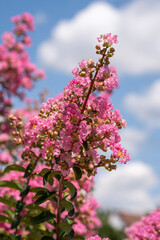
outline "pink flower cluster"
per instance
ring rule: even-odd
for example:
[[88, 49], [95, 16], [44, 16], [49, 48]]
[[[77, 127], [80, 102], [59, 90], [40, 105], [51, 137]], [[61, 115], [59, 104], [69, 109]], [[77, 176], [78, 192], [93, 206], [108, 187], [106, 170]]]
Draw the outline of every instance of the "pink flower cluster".
[[109, 238], [103, 238], [103, 239], [97, 235], [96, 236], [90, 237], [86, 240], [109, 240]]
[[[11, 163], [13, 154], [12, 149], [11, 139], [10, 132], [11, 130], [9, 126], [8, 119], [8, 115], [10, 114], [12, 106], [12, 97], [17, 96], [21, 98], [21, 100], [25, 100], [24, 98], [25, 94], [23, 90], [26, 89], [30, 89], [33, 87], [33, 83], [40, 78], [45, 78], [43, 70], [39, 69], [32, 63], [30, 63], [29, 55], [25, 50], [26, 47], [31, 45], [31, 41], [28, 31], [34, 31], [34, 26], [33, 17], [28, 13], [24, 13], [12, 18], [12, 21], [15, 25], [13, 32], [7, 32], [3, 34], [2, 39], [2, 43], [0, 46], [0, 116], [1, 120], [0, 125], [0, 132], [4, 132], [0, 136], [0, 163], [4, 164]], [[15, 146], [14, 149], [15, 152]]]
[[34, 29], [33, 18], [28, 12], [23, 14], [12, 18], [12, 22], [15, 23], [14, 33], [7, 32], [2, 35], [3, 44], [0, 47], [0, 103], [1, 101], [0, 108], [0, 114], [3, 115], [7, 113], [8, 106], [10, 106], [11, 102], [10, 97], [13, 95], [19, 96], [20, 98], [24, 98], [24, 93], [21, 88], [31, 89], [33, 86], [33, 82], [40, 78], [44, 78], [44, 72], [40, 69], [38, 70], [34, 64], [30, 63], [28, 54], [25, 52], [25, 48], [31, 44], [31, 40], [27, 33], [28, 31], [32, 31]]
[[125, 229], [125, 232], [127, 236], [126, 240], [160, 240], [160, 209], [156, 209], [156, 211], [155, 212], [151, 212], [148, 216], [142, 218], [141, 221], [137, 222], [133, 224], [129, 227]]
[[[63, 91], [65, 92], [55, 99], [50, 99], [42, 105], [39, 115], [30, 120], [27, 124], [24, 131], [25, 136], [24, 140], [25, 146], [25, 151], [28, 152], [33, 148], [37, 148], [47, 164], [52, 164], [54, 170], [62, 170], [64, 174], [74, 165], [87, 170], [90, 173], [95, 174], [97, 167], [104, 166], [109, 170], [115, 169], [116, 167], [115, 163], [118, 161], [125, 164], [130, 158], [126, 150], [120, 144], [120, 140], [119, 129], [126, 126], [126, 122], [122, 118], [118, 110], [114, 111], [114, 107], [109, 100], [109, 95], [118, 84], [118, 78], [114, 68], [108, 66], [109, 62], [109, 58], [113, 56], [114, 49], [111, 46], [112, 42], [116, 42], [116, 37], [109, 34], [110, 35], [102, 35], [102, 38], [104, 38], [103, 49], [101, 49], [100, 45], [96, 45], [97, 53], [103, 55], [99, 59], [98, 63], [96, 65], [91, 59], [80, 62], [79, 68], [73, 69], [74, 79], [70, 81]], [[109, 149], [113, 152], [112, 153], [109, 158], [99, 154], [97, 149], [100, 149], [105, 152]], [[97, 91], [103, 91], [103, 93], [97, 96], [92, 92]], [[109, 38], [109, 42], [105, 41]]]

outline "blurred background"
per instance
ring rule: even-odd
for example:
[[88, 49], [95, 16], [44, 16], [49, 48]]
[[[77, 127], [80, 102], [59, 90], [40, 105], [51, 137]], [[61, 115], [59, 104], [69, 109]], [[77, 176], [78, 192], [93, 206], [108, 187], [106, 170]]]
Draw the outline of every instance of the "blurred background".
[[[8, 0], [2, 0], [0, 10], [0, 34], [10, 30], [14, 27], [10, 21], [10, 17], [25, 12], [29, 12], [35, 17], [35, 32], [31, 33], [32, 41], [32, 47], [28, 49], [29, 54], [32, 62], [45, 70], [46, 74], [46, 80], [38, 82], [36, 86], [32, 91], [28, 92], [28, 97], [37, 98], [39, 93], [48, 87], [49, 93], [48, 97], [53, 97], [62, 92], [65, 86], [72, 77], [71, 70], [83, 59], [91, 58], [96, 59], [95, 50], [96, 38], [102, 33], [106, 33], [110, 32], [118, 35], [119, 42], [116, 46], [116, 51], [115, 55], [112, 59], [112, 64], [117, 68], [120, 84], [120, 88], [115, 90], [111, 98], [114, 107], [119, 109], [122, 115], [127, 121], [127, 129], [122, 130], [121, 135], [122, 139], [122, 143], [128, 150], [131, 156], [131, 161], [125, 165], [119, 165], [117, 170], [110, 173], [104, 170], [99, 170], [96, 180], [94, 194], [101, 205], [101, 218], [104, 219], [108, 218], [111, 225], [119, 230], [131, 221], [135, 221], [139, 216], [160, 206], [160, 106], [160, 0], [100, 0], [62, 0], [57, 1], [49, 0], [45, 1], [33, 0], [24, 1], [16, 0], [12, 1]], [[16, 98], [14, 107], [23, 107], [22, 103]]]

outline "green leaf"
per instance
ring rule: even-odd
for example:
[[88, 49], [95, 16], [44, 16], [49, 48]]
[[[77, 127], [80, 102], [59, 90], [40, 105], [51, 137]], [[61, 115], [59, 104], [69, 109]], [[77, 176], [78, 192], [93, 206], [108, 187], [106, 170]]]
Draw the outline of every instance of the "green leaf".
[[68, 239], [73, 239], [74, 235], [74, 233], [73, 228], [68, 235], [67, 238]]
[[50, 179], [47, 180], [52, 186], [53, 182], [51, 183], [49, 182], [54, 180], [51, 180], [51, 177], [54, 177], [58, 180], [60, 180], [60, 171], [55, 171], [51, 169], [45, 168], [43, 169], [42, 170], [38, 175], [42, 177], [44, 177], [45, 175], [47, 176], [44, 178], [48, 178], [48, 175]]
[[67, 186], [70, 191], [71, 196], [70, 200], [72, 200], [76, 197], [77, 193], [77, 190], [74, 185], [70, 182], [66, 180], [65, 181], [64, 179], [63, 184]]
[[70, 211], [74, 209], [74, 207], [72, 203], [66, 198], [67, 199], [62, 199], [61, 204], [67, 211]]
[[46, 185], [49, 174], [50, 176], [51, 170], [47, 172], [43, 177], [43, 185]]
[[45, 210], [41, 209], [34, 207], [35, 208], [31, 209], [27, 212], [27, 216], [31, 217], [35, 217], [44, 211]]
[[30, 184], [29, 186], [26, 182], [24, 185], [24, 187], [20, 195], [22, 197], [24, 197], [29, 193], [30, 189]]
[[79, 180], [82, 176], [82, 172], [80, 168], [78, 167], [73, 166], [73, 170], [75, 175], [76, 180]]
[[20, 190], [22, 190], [22, 186], [14, 181], [0, 181], [0, 187], [6, 187], [18, 190], [22, 191]]
[[25, 171], [25, 173], [23, 177], [24, 178], [28, 178], [32, 172], [33, 168], [33, 164], [30, 163], [27, 167]]
[[6, 198], [0, 197], [0, 202], [5, 204], [6, 205], [10, 207], [14, 207], [15, 209], [16, 205], [16, 200], [15, 200], [11, 198]]
[[11, 164], [13, 165], [8, 165], [4, 170], [3, 174], [7, 173], [11, 171], [14, 171], [25, 172], [25, 168], [22, 167], [22, 166], [15, 164]]
[[30, 218], [31, 224], [36, 225], [34, 224], [38, 224], [49, 220], [55, 218], [55, 215], [53, 214], [49, 211], [45, 211], [41, 213], [37, 216], [33, 217]]
[[69, 223], [65, 222], [61, 222], [59, 225], [59, 228], [63, 230], [65, 233], [69, 234], [72, 229], [72, 227]]
[[16, 211], [14, 211], [11, 209], [6, 209], [1, 212], [3, 213], [9, 217], [9, 219], [13, 220], [15, 212]]
[[19, 214], [21, 212], [25, 204], [26, 203], [20, 202], [22, 201], [17, 201], [16, 208]]
[[15, 236], [15, 240], [21, 240], [21, 235], [18, 234]]
[[56, 192], [52, 191], [54, 192], [51, 192], [47, 191], [49, 192], [44, 192], [44, 194], [38, 198], [35, 202], [36, 205], [38, 205], [46, 201], [51, 199], [52, 201], [52, 197], [53, 197], [57, 196]]
[[43, 194], [49, 195], [49, 190], [44, 188], [43, 189], [38, 191], [37, 193], [36, 191], [36, 196], [35, 194], [34, 198], [38, 198], [40, 196], [45, 195]]
[[86, 151], [88, 151], [89, 150], [87, 141], [83, 141], [83, 145]]
[[0, 215], [0, 222], [5, 222], [3, 223], [7, 222], [5, 223], [11, 223], [12, 221], [7, 217], [3, 215]]
[[[12, 236], [8, 233], [0, 233], [0, 239], [3, 240], [13, 240]], [[9, 234], [9, 235], [8, 236], [8, 234]]]
[[75, 213], [74, 207], [73, 209], [68, 212], [68, 216], [70, 216], [70, 217], [74, 215]]
[[41, 207], [42, 206], [38, 206], [33, 203], [34, 204], [29, 204], [24, 206], [25, 209], [40, 209], [41, 211], [45, 211], [45, 208]]
[[31, 192], [38, 193], [36, 192], [43, 191], [47, 191], [49, 190], [43, 187], [33, 187], [35, 188], [31, 188], [30, 191]]
[[43, 168], [39, 174], [38, 175], [42, 177], [48, 172], [52, 171], [51, 170], [47, 168]]

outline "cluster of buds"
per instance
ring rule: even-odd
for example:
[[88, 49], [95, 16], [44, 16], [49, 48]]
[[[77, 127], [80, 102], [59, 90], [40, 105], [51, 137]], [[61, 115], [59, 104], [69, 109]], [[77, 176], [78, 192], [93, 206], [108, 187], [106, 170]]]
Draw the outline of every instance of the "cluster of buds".
[[10, 123], [10, 127], [14, 129], [12, 132], [13, 137], [14, 135], [13, 142], [17, 145], [23, 144], [22, 143], [22, 135], [21, 137], [23, 126], [22, 117], [19, 116], [17, 117], [12, 114], [10, 114], [9, 117]]

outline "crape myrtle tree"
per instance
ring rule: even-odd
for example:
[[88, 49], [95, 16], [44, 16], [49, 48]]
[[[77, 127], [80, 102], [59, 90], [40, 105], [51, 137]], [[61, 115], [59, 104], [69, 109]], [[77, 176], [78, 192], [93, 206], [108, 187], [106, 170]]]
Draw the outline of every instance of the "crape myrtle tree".
[[37, 69], [35, 65], [31, 63], [28, 55], [25, 49], [31, 45], [31, 39], [29, 35], [28, 36], [28, 31], [33, 31], [34, 29], [33, 17], [29, 13], [25, 13], [20, 16], [13, 17], [12, 21], [15, 25], [13, 32], [7, 32], [2, 35], [2, 43], [0, 46], [0, 148], [0, 163], [4, 165], [13, 162], [13, 157], [16, 162], [16, 152], [14, 155], [14, 149], [13, 145], [10, 140], [11, 129], [9, 125], [8, 116], [13, 109], [13, 104], [12, 100], [13, 96], [19, 97], [21, 101], [25, 101], [25, 89], [32, 89], [34, 83], [40, 78], [44, 78], [44, 71], [40, 69]]
[[[17, 181], [24, 185], [23, 172], [13, 172], [14, 167], [13, 163], [18, 163], [19, 165], [26, 164], [21, 158], [21, 152], [22, 146], [16, 140], [17, 132], [13, 130], [12, 135], [14, 136], [13, 141], [16, 145], [11, 142], [11, 129], [8, 123], [8, 119], [9, 113], [13, 112], [12, 96], [18, 96], [22, 100], [27, 102], [27, 107], [20, 109], [14, 109], [14, 115], [19, 119], [23, 118], [23, 124], [29, 120], [33, 116], [38, 114], [39, 102], [34, 100], [34, 108], [28, 103], [32, 102], [32, 99], [25, 99], [25, 92], [20, 92], [21, 89], [25, 90], [25, 88], [30, 89], [33, 87], [33, 82], [40, 77], [44, 77], [44, 72], [41, 70], [36, 70], [36, 66], [30, 63], [28, 55], [25, 51], [26, 43], [25, 45], [24, 36], [27, 40], [27, 30], [34, 30], [33, 22], [33, 18], [29, 13], [25, 13], [20, 16], [13, 17], [12, 20], [16, 25], [14, 30], [14, 34], [10, 33], [5, 33], [2, 38], [3, 42], [2, 49], [6, 49], [6, 57], [2, 55], [2, 66], [5, 66], [5, 62], [6, 60], [8, 65], [8, 60], [16, 62], [16, 67], [14, 66], [6, 68], [2, 68], [1, 75], [1, 96], [3, 96], [3, 100], [1, 103], [1, 123], [0, 144], [1, 148], [0, 155], [1, 164], [3, 164], [3, 168], [8, 163], [12, 164], [12, 170], [6, 173], [0, 178], [4, 185], [4, 181]], [[74, 180], [74, 183], [77, 187], [77, 197], [76, 201], [77, 211], [82, 211], [75, 220], [74, 228], [75, 234], [89, 236], [95, 233], [95, 228], [100, 226], [101, 223], [97, 216], [96, 209], [100, 206], [93, 197], [89, 196], [91, 190], [94, 182], [93, 176], [87, 179], [85, 175], [78, 184]], [[1, 188], [0, 207], [0, 212], [10, 217], [12, 221], [14, 217], [14, 212], [12, 209], [13, 205], [11, 202], [11, 197], [18, 201], [19, 197], [19, 191], [12, 185], [13, 189], [9, 189], [8, 187]], [[1, 232], [9, 233], [13, 235], [14, 231], [10, 229], [10, 225], [7, 219], [1, 216]], [[38, 224], [37, 231], [34, 229], [30, 230], [30, 238], [39, 237], [41, 228], [40, 229]], [[29, 183], [33, 186], [31, 187], [43, 186], [43, 183], [39, 180], [41, 179], [33, 178], [36, 179]], [[19, 82], [16, 91], [12, 91], [10, 84], [14, 84], [15, 80]], [[31, 203], [33, 200], [33, 194], [29, 193], [25, 201]], [[24, 225], [19, 231], [23, 236], [26, 231]], [[8, 76], [8, 72], [10, 77], [8, 85], [5, 85], [6, 76]], [[45, 92], [39, 95], [41, 96], [40, 102], [42, 102], [45, 96]], [[38, 171], [41, 171], [45, 167], [39, 163]], [[20, 45], [23, 51], [17, 51], [17, 44]], [[25, 83], [21, 79], [27, 76], [27, 80], [25, 80], [26, 85], [22, 84]], [[73, 174], [71, 173], [69, 177], [73, 182]], [[11, 208], [6, 209], [6, 204]], [[47, 207], [52, 206], [47, 203]], [[16, 31], [22, 29], [25, 31]], [[28, 40], [28, 44], [32, 42]], [[49, 225], [47, 228], [50, 231]], [[13, 52], [15, 54], [9, 54]], [[0, 237], [4, 236], [4, 233]]]
[[[13, 130], [13, 143], [20, 147], [17, 153], [19, 157], [19, 162], [9, 165], [5, 169], [0, 183], [1, 189], [1, 194], [0, 201], [2, 205], [0, 219], [1, 225], [5, 230], [2, 234], [5, 238], [12, 239], [40, 239], [44, 240], [57, 239], [102, 239], [95, 235], [94, 229], [101, 224], [96, 214], [95, 208], [98, 208], [98, 204], [94, 198], [88, 194], [93, 186], [93, 179], [99, 167], [103, 167], [109, 171], [115, 170], [117, 162], [126, 163], [130, 158], [126, 150], [121, 146], [119, 131], [122, 127], [126, 127], [126, 122], [120, 114], [119, 110], [114, 110], [109, 97], [115, 87], [118, 87], [118, 77], [115, 68], [110, 67], [110, 59], [114, 54], [115, 50], [112, 45], [118, 43], [117, 36], [110, 34], [99, 35], [96, 47], [96, 52], [99, 56], [97, 63], [90, 59], [81, 61], [78, 67], [72, 71], [74, 77], [65, 88], [63, 93], [55, 98], [48, 99], [41, 107], [38, 113], [24, 123], [22, 117], [11, 114], [9, 115], [10, 125]], [[20, 34], [19, 32], [24, 31], [26, 25], [30, 26], [31, 19], [28, 14], [12, 18], [16, 25], [14, 32]], [[23, 16], [26, 17], [24, 21]]]

